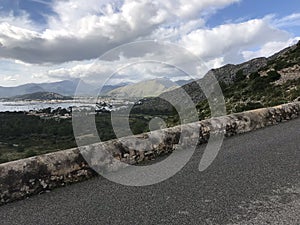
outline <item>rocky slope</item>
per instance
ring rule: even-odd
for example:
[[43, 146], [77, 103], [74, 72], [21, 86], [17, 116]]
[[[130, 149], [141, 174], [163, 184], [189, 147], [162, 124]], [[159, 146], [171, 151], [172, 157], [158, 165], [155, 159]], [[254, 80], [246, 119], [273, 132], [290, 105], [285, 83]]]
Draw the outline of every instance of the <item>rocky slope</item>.
[[[232, 113], [255, 108], [266, 107], [292, 101], [300, 95], [300, 42], [283, 50], [268, 58], [257, 58], [241, 64], [235, 65], [229, 64], [217, 69], [212, 69], [205, 75], [203, 79], [189, 83], [177, 89], [164, 93], [158, 97], [162, 98], [183, 103], [187, 100], [182, 95], [183, 90], [188, 94], [197, 106], [200, 113], [204, 111], [203, 117], [209, 117], [209, 108], [205, 95], [198, 84], [206, 85], [212, 76], [215, 76], [221, 86], [225, 99], [228, 112]], [[148, 108], [161, 102], [158, 98], [152, 98], [147, 101], [147, 107], [143, 106], [138, 107]], [[175, 109], [169, 108], [170, 112]], [[165, 106], [163, 110], [166, 111]]]

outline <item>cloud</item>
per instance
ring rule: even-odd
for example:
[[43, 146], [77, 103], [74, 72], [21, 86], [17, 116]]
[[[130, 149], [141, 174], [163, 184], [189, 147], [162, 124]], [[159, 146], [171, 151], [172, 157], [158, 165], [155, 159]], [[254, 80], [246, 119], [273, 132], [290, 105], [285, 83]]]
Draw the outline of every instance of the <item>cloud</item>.
[[[171, 28], [162, 29], [158, 32], [161, 37], [178, 37], [175, 43], [186, 48], [191, 52], [202, 59], [205, 63], [198, 74], [201, 78], [209, 68], [216, 68], [228, 63], [237, 63], [257, 57], [264, 56], [269, 56], [285, 47], [294, 43], [296, 39], [290, 37], [288, 33], [274, 27], [264, 18], [260, 19], [256, 19], [245, 22], [222, 25], [211, 29], [201, 27], [201, 21], [192, 21], [191, 23], [183, 24], [175, 29]], [[184, 75], [175, 69], [147, 63], [135, 63], [144, 60], [168, 61], [172, 64], [186, 64], [190, 63], [186, 55], [176, 52], [172, 52], [172, 47], [163, 47], [156, 49], [149, 43], [143, 44], [134, 47], [130, 46], [123, 48], [123, 55], [116, 55], [108, 61], [98, 61], [92, 68], [90, 64], [78, 65], [68, 68], [64, 68], [56, 70], [52, 70], [49, 74], [51, 76], [68, 78], [73, 77], [85, 79], [95, 82], [102, 77], [106, 77], [118, 70], [116, 75], [118, 79], [129, 80], [133, 82], [142, 79], [150, 78], [151, 76], [164, 76], [176, 79], [176, 77], [183, 77]], [[127, 66], [132, 65], [122, 71], [118, 71], [119, 69]], [[256, 51], [251, 51], [248, 49], [256, 49], [260, 49]], [[201, 28], [195, 29], [199, 23]]]
[[240, 0], [204, 0], [200, 1], [196, 0], [164, 0], [166, 1], [161, 1], [162, 6], [169, 12], [171, 12], [176, 15], [176, 16], [182, 20], [185, 19], [194, 19], [200, 16], [199, 15], [199, 14], [206, 15], [210, 13], [212, 13], [216, 10], [224, 7], [234, 3], [240, 2]]
[[[166, 0], [162, 1], [152, 0], [90, 0], [83, 3], [82, 0], [54, 0], [47, 3], [52, 13], [46, 16], [47, 24], [41, 27], [31, 20], [28, 14], [22, 11], [16, 16], [10, 12], [5, 15], [0, 15], [0, 58], [1, 77], [8, 77], [21, 74], [15, 82], [60, 80], [74, 78], [81, 78], [89, 82], [103, 81], [111, 74], [118, 71], [109, 82], [116, 83], [122, 80], [133, 81], [165, 76], [175, 80], [186, 76], [173, 67], [156, 63], [143, 63], [142, 60], [167, 61], [171, 64], [190, 65], [189, 58], [184, 54], [179, 54], [167, 48], [156, 49], [154, 54], [152, 44], [142, 44], [142, 40], [156, 40], [169, 42], [186, 48], [204, 61], [205, 65], [199, 67], [196, 75], [203, 76], [208, 69], [219, 67], [228, 63], [238, 63], [255, 57], [268, 56], [298, 40], [293, 35], [285, 31], [284, 27], [299, 25], [300, 14], [292, 14], [282, 18], [271, 15], [262, 18], [247, 20], [241, 20], [210, 28], [206, 24], [208, 16], [213, 15], [217, 10], [240, 1], [238, 0]], [[94, 60], [106, 52], [126, 43], [141, 42], [141, 44], [124, 46], [121, 54], [117, 51], [109, 57], [95, 62]], [[1, 63], [4, 59], [10, 60], [10, 64]], [[45, 0], [33, 0], [44, 4]], [[2, 79], [5, 84], [12, 81]], [[14, 69], [5, 70], [9, 66]]]
[[30, 18], [29, 14], [24, 11], [20, 11], [18, 16], [16, 16], [15, 17], [14, 12], [10, 11], [6, 13], [0, 13], [0, 24], [5, 23], [10, 24], [8, 25], [14, 26], [25, 29], [35, 29], [34, 26], [34, 22], [30, 20]]
[[268, 57], [281, 50], [292, 45], [296, 44], [300, 39], [300, 37], [295, 37], [297, 38], [292, 38], [286, 41], [279, 41], [269, 42], [260, 47], [259, 50], [255, 51], [243, 51], [242, 53], [245, 60], [248, 60], [259, 57]]
[[12, 82], [17, 81], [17, 79], [21, 76], [19, 74], [15, 74], [17, 75], [7, 76], [2, 79], [7, 82]]
[[274, 28], [263, 19], [254, 19], [246, 22], [233, 24], [226, 24], [210, 29], [199, 29], [195, 30], [183, 37], [179, 43], [186, 47], [195, 54], [201, 57], [206, 61], [221, 57], [222, 56], [225, 61], [239, 61], [241, 50], [262, 45], [271, 41], [285, 41], [290, 37], [287, 32]]
[[32, 65], [33, 64], [26, 63], [22, 61], [18, 60], [14, 60], [14, 63], [17, 64], [22, 65], [27, 67], [31, 67]]
[[[282, 18], [275, 18], [274, 14], [268, 17], [271, 19], [271, 23], [276, 27], [280, 28], [284, 28], [296, 26], [300, 26], [300, 13], [296, 13], [292, 14]], [[273, 18], [273, 22], [272, 20]]]
[[7, 22], [0, 23], [1, 29], [0, 41], [2, 44], [0, 53], [0, 57], [17, 59], [25, 62], [38, 64], [47, 63], [62, 63], [70, 61], [91, 59], [96, 58], [105, 52], [119, 45], [148, 37], [162, 27], [171, 26], [176, 27], [179, 21], [188, 23], [192, 19], [194, 19], [202, 13], [224, 7], [228, 5], [239, 1], [237, 0], [205, 0], [201, 1], [173, 0], [160, 1], [144, 0], [107, 1], [93, 0], [88, 1], [83, 4], [80, 0], [57, 1], [53, 3], [52, 8], [56, 15], [49, 15], [48, 20], [48, 27], [41, 32], [32, 29]]
[[51, 2], [44, 0], [46, 1], [42, 0], [30, 0], [30, 1], [42, 4], [49, 6], [51, 6]]
[[171, 65], [167, 65], [162, 63], [149, 60], [142, 60], [139, 58], [131, 58], [129, 59], [124, 57], [118, 60], [112, 61], [97, 61], [93, 62], [89, 61], [81, 64], [76, 65], [72, 63], [68, 65], [64, 65], [59, 68], [53, 69], [46, 72], [45, 76], [51, 77], [62, 80], [75, 78], [79, 78], [87, 82], [95, 84], [101, 84], [105, 83], [110, 84], [116, 84], [122, 82], [138, 82], [147, 79], [152, 79], [160, 77], [166, 77], [177, 80], [181, 77], [186, 77], [186, 74]]

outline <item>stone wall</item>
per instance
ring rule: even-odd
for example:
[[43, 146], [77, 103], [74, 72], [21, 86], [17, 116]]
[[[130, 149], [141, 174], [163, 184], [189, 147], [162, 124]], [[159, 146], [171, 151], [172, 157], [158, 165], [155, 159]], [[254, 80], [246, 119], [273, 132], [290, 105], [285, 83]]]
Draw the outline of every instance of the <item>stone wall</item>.
[[[300, 102], [295, 102], [275, 107], [259, 109], [206, 120], [191, 124], [170, 128], [160, 131], [155, 131], [160, 138], [155, 141], [148, 151], [141, 151], [134, 148], [140, 143], [130, 143], [130, 148], [125, 146], [118, 140], [107, 141], [100, 144], [114, 159], [130, 164], [134, 164], [153, 159], [161, 155], [171, 153], [175, 148], [179, 141], [181, 133], [182, 127], [194, 129], [198, 131], [187, 135], [196, 137], [199, 144], [207, 142], [212, 132], [217, 132], [224, 131], [225, 136], [232, 136], [238, 134], [247, 132], [299, 117], [300, 109]], [[88, 164], [78, 149], [72, 149], [7, 163], [0, 164], [0, 204], [2, 204], [59, 187], [68, 184], [84, 180], [92, 177], [96, 175], [89, 165], [93, 164], [93, 158]], [[112, 161], [102, 155], [99, 159], [95, 160], [98, 164], [100, 159], [103, 163], [103, 167], [110, 165], [116, 169], [121, 169], [117, 165], [113, 165]], [[134, 136], [134, 140], [147, 139], [150, 135], [146, 133], [141, 135]], [[92, 145], [95, 147], [87, 146], [84, 154], [90, 154], [97, 145]], [[131, 142], [131, 137], [126, 137], [123, 141]]]
[[15, 200], [20, 199], [24, 197], [43, 192], [57, 187], [67, 185], [65, 184], [76, 182], [92, 177], [94, 173], [85, 162], [78, 149], [67, 150], [43, 155], [6, 163], [0, 165], [0, 205]]

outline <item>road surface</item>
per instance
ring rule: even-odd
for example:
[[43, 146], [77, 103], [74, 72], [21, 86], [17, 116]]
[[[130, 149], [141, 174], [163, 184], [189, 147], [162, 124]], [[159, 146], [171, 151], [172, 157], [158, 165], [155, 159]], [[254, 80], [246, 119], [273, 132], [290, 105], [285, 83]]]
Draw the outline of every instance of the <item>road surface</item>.
[[54, 190], [49, 193], [38, 195], [25, 200], [11, 203], [0, 207], [0, 225], [26, 225], [68, 224], [75, 225], [140, 224], [197, 224], [279, 224], [300, 225], [300, 119], [287, 122], [249, 133], [225, 139], [220, 153], [209, 169], [203, 172], [198, 172], [198, 165], [205, 146], [198, 148], [191, 161], [178, 174], [166, 181], [155, 185], [144, 187], [128, 187], [115, 184], [100, 177], [84, 182]]

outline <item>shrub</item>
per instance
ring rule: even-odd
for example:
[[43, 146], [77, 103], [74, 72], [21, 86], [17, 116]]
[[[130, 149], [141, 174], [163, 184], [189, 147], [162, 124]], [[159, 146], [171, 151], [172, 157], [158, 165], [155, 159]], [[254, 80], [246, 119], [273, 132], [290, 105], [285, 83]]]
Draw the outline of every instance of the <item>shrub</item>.
[[247, 102], [249, 103], [237, 104], [235, 107], [235, 112], [240, 112], [256, 109], [261, 108], [264, 106], [259, 102]]
[[267, 81], [269, 82], [273, 82], [278, 80], [282, 77], [281, 76], [277, 71], [270, 71], [266, 74], [268, 74]]
[[27, 150], [26, 149], [25, 156], [27, 158], [32, 157], [36, 155], [36, 152], [31, 149]]
[[236, 74], [235, 79], [236, 82], [238, 82], [242, 81], [246, 79], [246, 76], [243, 72], [243, 70], [239, 70]]
[[257, 78], [256, 78], [252, 84], [251, 86], [253, 91], [264, 91], [264, 90], [269, 84], [266, 79], [265, 79], [261, 77]]
[[251, 73], [249, 77], [251, 79], [249, 80], [254, 80], [260, 77], [260, 74], [257, 72], [253, 73]]

